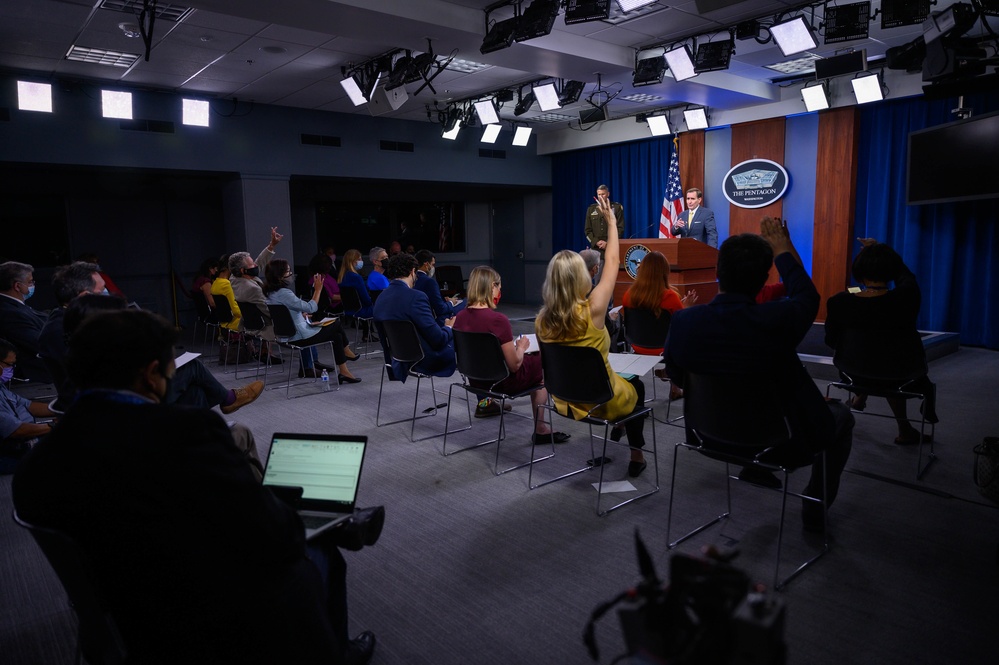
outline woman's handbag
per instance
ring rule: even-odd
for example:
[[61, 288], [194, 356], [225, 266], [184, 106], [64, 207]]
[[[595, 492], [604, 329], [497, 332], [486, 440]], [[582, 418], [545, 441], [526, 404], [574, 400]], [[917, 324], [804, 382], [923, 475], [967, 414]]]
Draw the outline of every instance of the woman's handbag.
[[985, 437], [982, 443], [974, 448], [975, 457], [974, 474], [974, 481], [982, 495], [994, 502], [999, 503], [999, 437]]

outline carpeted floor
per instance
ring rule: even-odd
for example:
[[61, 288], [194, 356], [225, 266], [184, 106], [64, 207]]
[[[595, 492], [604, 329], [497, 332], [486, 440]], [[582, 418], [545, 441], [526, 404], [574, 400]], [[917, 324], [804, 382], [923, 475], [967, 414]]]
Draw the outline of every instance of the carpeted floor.
[[[440, 438], [411, 444], [408, 424], [374, 427], [381, 365], [375, 356], [350, 366], [364, 381], [324, 395], [316, 382], [293, 390], [305, 397], [286, 401], [284, 390], [271, 390], [233, 417], [253, 429], [263, 456], [273, 431], [361, 432], [371, 438], [360, 494], [360, 505], [385, 504], [388, 518], [378, 545], [348, 554], [351, 623], [356, 632], [371, 628], [378, 636], [375, 665], [558, 663], [590, 663], [580, 636], [593, 609], [639, 580], [633, 542], [636, 529], [647, 543], [661, 576], [667, 575], [666, 522], [674, 448], [683, 430], [657, 425], [661, 492], [600, 519], [595, 514], [594, 472], [530, 491], [525, 468], [495, 478], [492, 473], [493, 445], [443, 458]], [[993, 597], [999, 587], [999, 513], [972, 484], [973, 447], [986, 436], [999, 434], [994, 398], [999, 392], [999, 352], [964, 348], [931, 364], [930, 375], [939, 385], [938, 461], [921, 482], [914, 479], [916, 449], [895, 447], [891, 420], [858, 415], [852, 456], [831, 516], [832, 551], [779, 595], [787, 607], [785, 636], [789, 663], [992, 663], [991, 635], [999, 616]], [[71, 662], [74, 652], [74, 622], [60, 586], [32, 540], [7, 517], [0, 521], [0, 664], [43, 665]], [[755, 580], [770, 583], [780, 495], [737, 484], [733, 491], [734, 517], [677, 548], [689, 554], [710, 543], [740, 552], [734, 562]], [[724, 506], [721, 467], [681, 449], [677, 474], [674, 528], [685, 531]], [[536, 470], [546, 476], [591, 457], [584, 428], [560, 419], [555, 424], [574, 437]], [[509, 417], [501, 462], [527, 459], [530, 421]], [[618, 619], [612, 611], [597, 625], [596, 636], [604, 664], [624, 649]], [[785, 542], [787, 561], [806, 554], [811, 541], [800, 529], [798, 505], [790, 502]], [[396, 418], [411, 410], [415, 385], [387, 384], [384, 407]], [[473, 429], [453, 439], [459, 445], [495, 436], [497, 420], [473, 419]], [[628, 452], [619, 450], [606, 470], [609, 479], [624, 479]], [[10, 476], [0, 477], [0, 512], [10, 515]], [[417, 424], [417, 435], [442, 429], [444, 412]], [[217, 372], [224, 385], [237, 386], [248, 380]], [[465, 418], [465, 403], [455, 398], [452, 418]], [[868, 411], [887, 413], [885, 402], [872, 399]], [[525, 400], [513, 412], [527, 417], [531, 411]], [[528, 332], [530, 322], [514, 322], [515, 332]], [[503, 306], [513, 318], [530, 313]], [[446, 393], [450, 381], [440, 380], [436, 387]], [[652, 466], [636, 484], [652, 478]], [[800, 490], [804, 473], [791, 481]]]

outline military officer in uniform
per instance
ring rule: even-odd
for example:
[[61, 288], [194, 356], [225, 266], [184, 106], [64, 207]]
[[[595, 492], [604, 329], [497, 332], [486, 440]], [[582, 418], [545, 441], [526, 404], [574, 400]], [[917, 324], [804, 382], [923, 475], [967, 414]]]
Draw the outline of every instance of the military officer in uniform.
[[[596, 202], [589, 206], [586, 212], [585, 235], [591, 247], [600, 253], [600, 268], [597, 274], [597, 281], [602, 271], [605, 250], [607, 242], [607, 224], [600, 212]], [[624, 229], [625, 225], [623, 207], [620, 203], [614, 202], [610, 204], [615, 216], [619, 239], [624, 236]], [[606, 184], [601, 184], [596, 191], [597, 198], [604, 200], [609, 200], [610, 194], [609, 189]]]

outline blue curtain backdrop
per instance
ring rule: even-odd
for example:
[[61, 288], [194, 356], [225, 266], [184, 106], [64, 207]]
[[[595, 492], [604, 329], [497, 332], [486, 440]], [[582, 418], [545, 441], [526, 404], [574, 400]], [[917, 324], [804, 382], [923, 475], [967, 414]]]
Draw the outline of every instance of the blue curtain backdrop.
[[593, 202], [597, 186], [603, 183], [609, 187], [612, 200], [624, 205], [625, 221], [625, 237], [658, 237], [658, 225], [671, 153], [673, 149], [672, 136], [668, 136], [565, 153], [556, 154], [552, 159], [553, 177], [553, 248], [555, 252], [565, 249], [580, 250], [587, 246], [584, 230], [586, 209]]
[[[958, 106], [957, 98], [928, 101], [920, 97], [865, 106], [862, 111], [855, 232], [858, 237], [872, 237], [892, 245], [917, 277], [923, 296], [919, 329], [959, 332], [963, 344], [999, 349], [999, 203], [994, 199], [955, 203], [907, 206], [905, 201], [908, 136], [910, 132], [956, 120], [950, 111]], [[964, 106], [974, 109], [975, 116], [999, 109], [999, 93], [965, 97]]]

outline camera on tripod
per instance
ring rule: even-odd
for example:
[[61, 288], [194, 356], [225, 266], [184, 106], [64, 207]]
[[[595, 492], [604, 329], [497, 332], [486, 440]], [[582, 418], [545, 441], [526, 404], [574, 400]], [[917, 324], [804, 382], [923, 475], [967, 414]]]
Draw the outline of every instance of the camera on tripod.
[[653, 563], [636, 529], [636, 547], [642, 579], [638, 586], [599, 606], [594, 612], [584, 634], [584, 641], [594, 662], [599, 658], [593, 630], [596, 621], [609, 610], [617, 606], [630, 663], [657, 663], [711, 665], [784, 665], [786, 654], [783, 638], [785, 607], [783, 601], [761, 587], [754, 587], [746, 574], [729, 564], [730, 558], [711, 551], [704, 559], [678, 554], [671, 559], [670, 583], [665, 586], [657, 577]]

